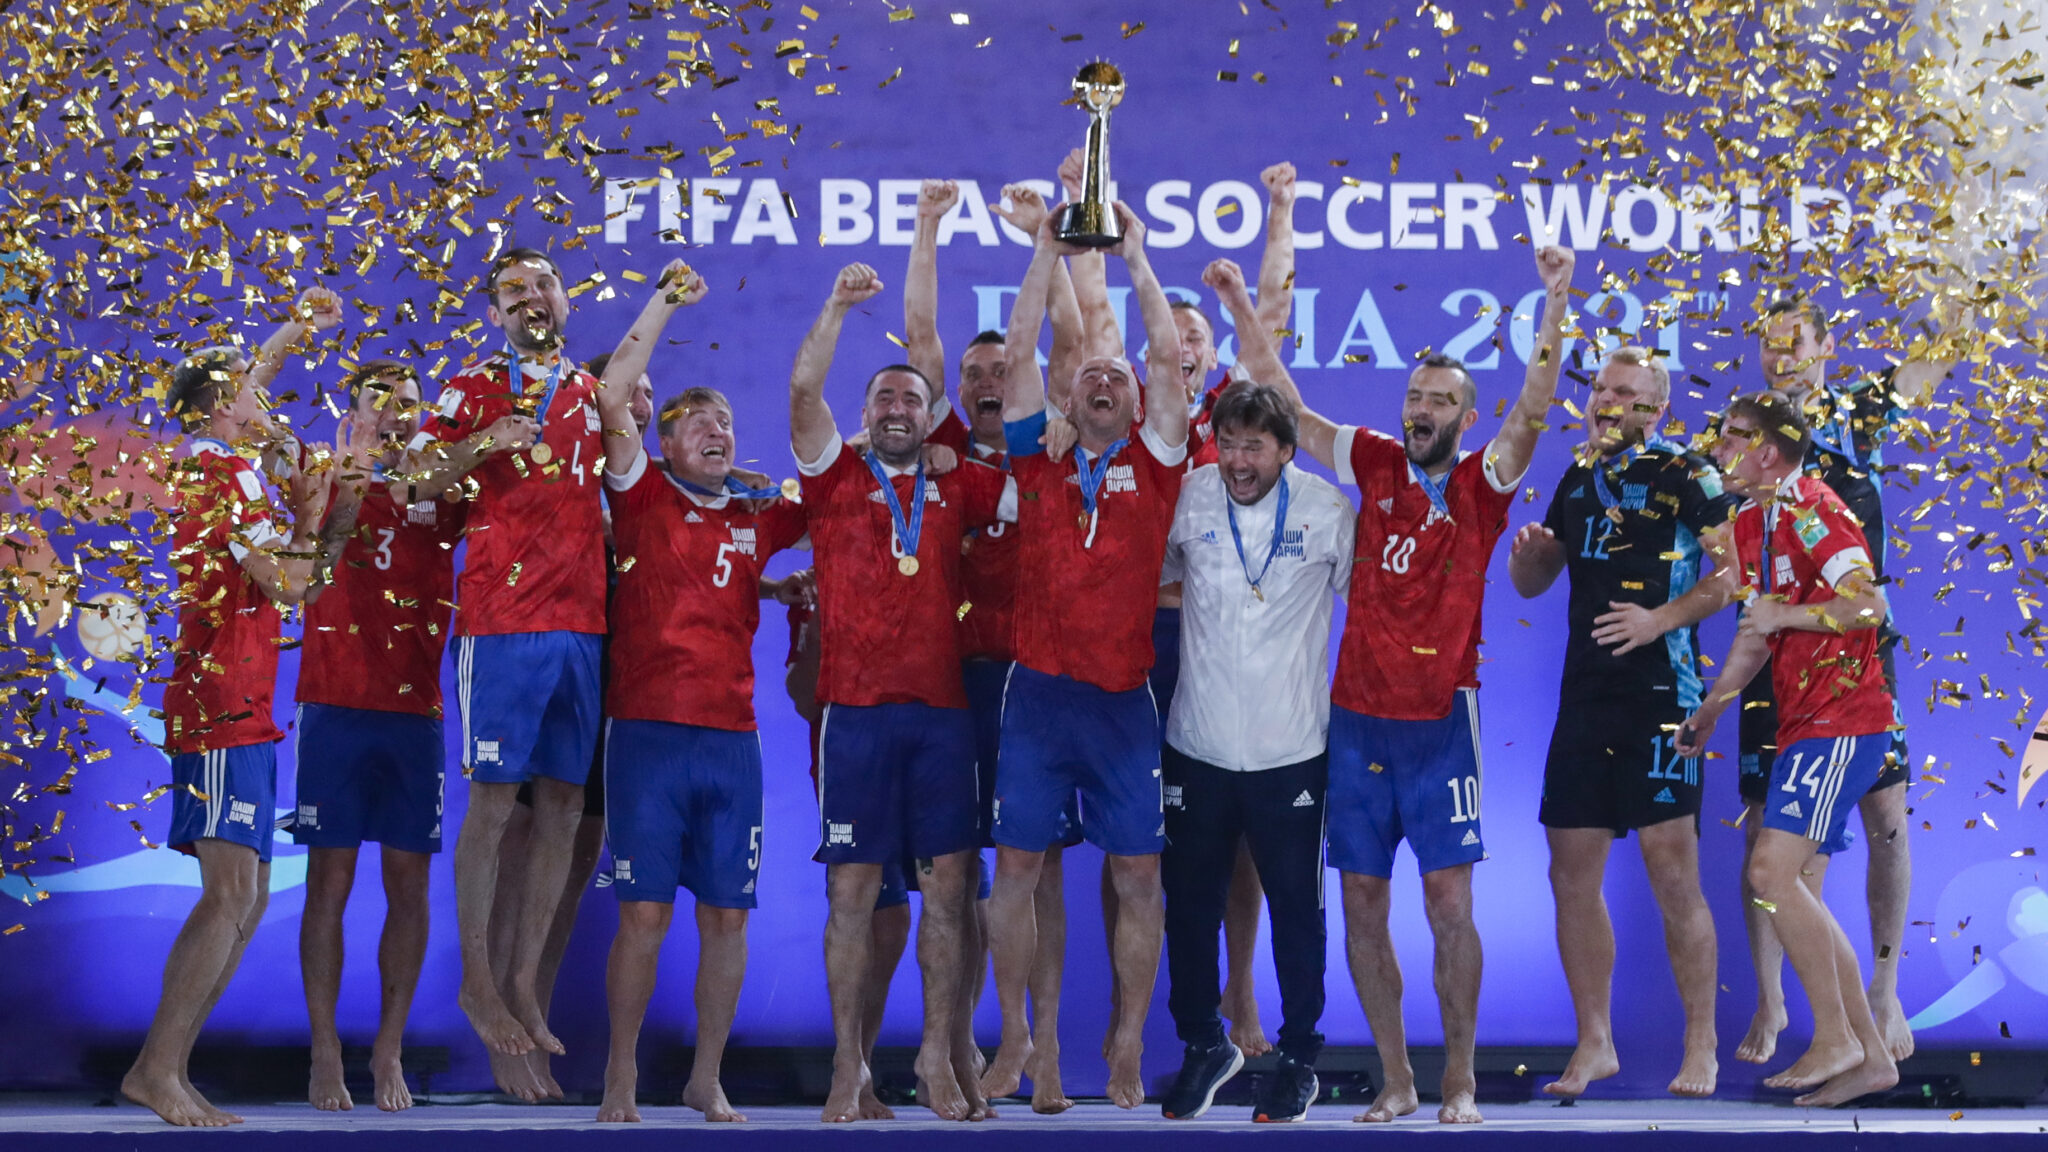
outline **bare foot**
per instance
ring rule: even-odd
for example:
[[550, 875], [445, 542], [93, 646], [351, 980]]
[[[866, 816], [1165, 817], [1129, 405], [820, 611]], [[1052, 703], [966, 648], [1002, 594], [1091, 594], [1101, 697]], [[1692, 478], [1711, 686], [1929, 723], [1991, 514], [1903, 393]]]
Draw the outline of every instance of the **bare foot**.
[[1666, 1089], [1674, 1096], [1698, 1098], [1710, 1097], [1717, 1090], [1718, 1064], [1712, 1043], [1698, 1049], [1688, 1050], [1683, 1058], [1679, 1072]]
[[984, 1097], [991, 1100], [1012, 1096], [1017, 1093], [1025, 1067], [1033, 1059], [1034, 1043], [1031, 1037], [1027, 1034], [1017, 1039], [1007, 1039], [1000, 1045], [994, 1060], [980, 1078], [979, 1088]]
[[1035, 1050], [1025, 1066], [1025, 1074], [1032, 1082], [1031, 1106], [1035, 1113], [1047, 1115], [1059, 1114], [1073, 1107], [1074, 1103], [1063, 1091], [1057, 1043], [1049, 1043]]
[[552, 1074], [551, 1063], [552, 1055], [545, 1049], [537, 1047], [522, 1058], [525, 1062], [532, 1081], [543, 1099], [562, 1099], [564, 1095], [562, 1088]]
[[731, 1123], [745, 1123], [746, 1117], [731, 1106], [723, 1092], [721, 1084], [716, 1079], [702, 1086], [693, 1078], [685, 1088], [683, 1094], [684, 1104], [702, 1113], [708, 1122]]
[[1408, 1115], [1417, 1110], [1420, 1101], [1413, 1083], [1400, 1086], [1392, 1085], [1385, 1086], [1367, 1110], [1354, 1118], [1354, 1122], [1371, 1123], [1388, 1123], [1399, 1117]]
[[604, 1094], [595, 1119], [601, 1123], [639, 1123], [641, 1119], [636, 1100], [637, 1076], [616, 1079], [607, 1074]]
[[859, 1119], [866, 1120], [893, 1120], [896, 1116], [891, 1108], [879, 1100], [870, 1081], [861, 1091], [858, 1105]]
[[1483, 1122], [1483, 1117], [1477, 1108], [1474, 1093], [1469, 1090], [1461, 1090], [1444, 1094], [1444, 1102], [1439, 1110], [1438, 1117], [1439, 1122], [1445, 1124], [1477, 1124]]
[[1615, 1075], [1619, 1071], [1618, 1058], [1610, 1040], [1591, 1047], [1582, 1044], [1575, 1049], [1561, 1078], [1543, 1087], [1544, 1093], [1556, 1097], [1572, 1099], [1582, 1094], [1591, 1082]]
[[517, 1057], [533, 1050], [535, 1040], [508, 1010], [496, 991], [486, 986], [480, 993], [464, 985], [458, 996], [458, 1004], [485, 1046], [494, 1053]]
[[1915, 1050], [1915, 1040], [1897, 996], [1870, 997], [1870, 1005], [1880, 1033], [1883, 1037], [1888, 1054], [1894, 1063], [1901, 1062], [1911, 1056]]
[[544, 1092], [533, 1076], [529, 1061], [524, 1055], [506, 1055], [491, 1049], [488, 1053], [495, 1084], [499, 1091], [527, 1103], [535, 1103], [544, 1097]]
[[166, 1122], [176, 1126], [205, 1127], [226, 1127], [231, 1121], [212, 1117], [195, 1097], [190, 1096], [175, 1077], [151, 1078], [131, 1069], [124, 1077], [120, 1089], [123, 1096], [133, 1102], [150, 1109]]
[[1862, 1046], [1852, 1040], [1846, 1044], [1824, 1044], [1817, 1040], [1792, 1066], [1762, 1081], [1766, 1087], [1780, 1089], [1804, 1089], [1818, 1087], [1863, 1063], [1865, 1058]]
[[866, 1063], [861, 1063], [850, 1069], [842, 1067], [835, 1062], [834, 1076], [829, 1094], [821, 1114], [821, 1121], [827, 1123], [850, 1123], [865, 1117], [861, 1098], [872, 1091], [872, 1079]]
[[1247, 1060], [1272, 1051], [1272, 1045], [1264, 1033], [1256, 1000], [1247, 996], [1242, 998], [1242, 1002], [1226, 1006], [1223, 1013], [1231, 1022], [1228, 1032], [1229, 1039], [1242, 1051]]
[[1817, 1091], [1795, 1098], [1795, 1103], [1807, 1107], [1832, 1107], [1849, 1103], [1865, 1095], [1886, 1090], [1896, 1085], [1899, 1078], [1896, 1065], [1886, 1054], [1874, 1059], [1866, 1059], [1857, 1066], [1830, 1079]]
[[955, 1043], [951, 1057], [954, 1077], [968, 1108], [966, 1119], [972, 1122], [978, 1122], [997, 1117], [997, 1113], [979, 1087], [979, 1078], [986, 1068], [978, 1049], [971, 1043]]
[[1786, 1027], [1787, 1019], [1783, 1005], [1773, 1008], [1759, 1007], [1753, 1017], [1747, 1034], [1734, 1053], [1736, 1060], [1754, 1064], [1766, 1064], [1775, 1054], [1778, 1034]]
[[1135, 1109], [1145, 1103], [1145, 1092], [1142, 1079], [1141, 1061], [1143, 1049], [1142, 1039], [1129, 1040], [1111, 1044], [1109, 1060], [1110, 1075], [1106, 1091], [1110, 1100], [1122, 1109]]
[[178, 1077], [179, 1083], [188, 1098], [195, 1102], [202, 1112], [223, 1124], [231, 1125], [244, 1123], [243, 1117], [227, 1112], [213, 1105], [193, 1086], [187, 1073], [181, 1069]]
[[384, 1058], [373, 1051], [371, 1066], [376, 1101], [378, 1109], [389, 1112], [401, 1111], [412, 1107], [414, 1102], [405, 1079], [401, 1062], [396, 1052]]
[[339, 1047], [329, 1050], [315, 1049], [312, 1055], [308, 1097], [312, 1106], [321, 1111], [344, 1111], [353, 1109], [352, 1098], [346, 1086]]
[[914, 1066], [919, 1082], [919, 1098], [938, 1118], [955, 1121], [966, 1120], [972, 1110], [961, 1089], [950, 1059], [950, 1054], [921, 1049]]
[[536, 1048], [557, 1055], [566, 1055], [566, 1048], [547, 1026], [545, 1015], [531, 996], [522, 995], [516, 992], [506, 1006], [511, 1017], [515, 1019]]

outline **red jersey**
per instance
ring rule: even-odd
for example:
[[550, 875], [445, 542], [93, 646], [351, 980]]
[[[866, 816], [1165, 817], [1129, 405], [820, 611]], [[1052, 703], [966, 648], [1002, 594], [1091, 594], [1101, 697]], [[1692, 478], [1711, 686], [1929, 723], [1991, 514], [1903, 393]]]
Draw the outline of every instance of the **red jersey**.
[[[1013, 635], [1017, 577], [1018, 535], [1015, 525], [995, 521], [961, 538], [961, 573], [966, 599], [960, 622], [963, 658], [1007, 662], [1014, 658]], [[964, 461], [975, 461], [1007, 472], [1008, 453], [992, 450], [974, 440], [955, 408], [931, 435], [930, 442], [952, 449]]]
[[1153, 662], [1152, 626], [1167, 538], [1180, 488], [1184, 447], [1166, 448], [1141, 424], [1133, 424], [1126, 445], [1107, 462], [1092, 533], [1079, 486], [1077, 451], [1064, 461], [1052, 461], [1041, 449], [1010, 456], [1010, 466], [1019, 488], [1018, 596], [1032, 609], [1015, 614], [1015, 659], [1037, 672], [1066, 676], [1116, 693], [1143, 686]]
[[441, 664], [449, 632], [454, 582], [453, 551], [462, 531], [463, 505], [428, 499], [400, 509], [383, 491], [371, 490], [365, 497], [357, 526], [333, 571], [332, 582], [305, 610], [305, 630], [296, 695], [297, 701], [439, 717], [442, 713]]
[[[595, 401], [596, 378], [568, 364], [545, 414], [543, 437], [550, 459], [537, 465], [530, 450], [491, 455], [469, 475], [475, 484], [467, 518], [467, 556], [459, 581], [457, 632], [466, 636], [563, 630], [601, 635], [606, 630], [603, 522], [598, 475], [603, 470], [602, 427]], [[459, 441], [515, 411], [504, 353], [469, 367], [446, 382], [424, 434], [447, 444]], [[537, 407], [547, 389], [547, 376], [524, 364], [522, 403]]]
[[1189, 428], [1188, 457], [1185, 471], [1190, 473], [1203, 466], [1220, 462], [1213, 426], [1214, 407], [1220, 394], [1235, 378], [1235, 368], [1226, 373], [1223, 379], [1206, 393], [1197, 411], [1192, 415]]
[[[1762, 594], [1779, 596], [1792, 605], [1822, 604], [1837, 598], [1835, 588], [1854, 568], [1871, 569], [1867, 540], [1845, 502], [1824, 483], [1809, 475], [1796, 473], [1786, 479], [1767, 508], [1749, 503], [1738, 514], [1733, 532], [1746, 586]], [[1894, 721], [1893, 699], [1886, 689], [1879, 652], [1881, 628], [1869, 627], [1837, 633], [1784, 629], [1770, 635], [1772, 681], [1777, 701], [1779, 748], [1806, 739], [1872, 735], [1889, 730]]]
[[175, 518], [171, 566], [177, 573], [178, 630], [172, 649], [172, 671], [164, 691], [165, 753], [176, 756], [275, 741], [283, 737], [272, 718], [272, 702], [281, 632], [281, 612], [239, 562], [252, 551], [276, 548], [286, 540], [282, 517], [256, 466], [217, 440], [203, 439], [191, 443], [190, 456], [175, 467], [171, 478]]
[[612, 610], [606, 716], [615, 719], [649, 720], [736, 731], [755, 730], [752, 646], [759, 619], [759, 579], [770, 556], [800, 542], [807, 528], [802, 507], [780, 499], [699, 498], [683, 489], [667, 470], [652, 467], [644, 450], [626, 477], [606, 476], [619, 574]]
[[[804, 500], [816, 563], [822, 633], [818, 701], [856, 706], [909, 701], [947, 708], [967, 707], [960, 677], [959, 607], [965, 600], [959, 543], [966, 534], [996, 520], [1007, 477], [994, 468], [970, 462], [943, 476], [926, 478], [915, 574], [901, 574], [891, 512], [864, 457], [847, 450], [836, 440], [816, 466], [802, 468]], [[910, 515], [913, 475], [892, 476], [891, 483], [906, 518]]]
[[1427, 720], [1448, 716], [1459, 689], [1478, 687], [1477, 668], [1486, 572], [1494, 546], [1505, 528], [1515, 482], [1499, 483], [1486, 459], [1493, 447], [1460, 458], [1444, 481], [1443, 496], [1450, 516], [1439, 513], [1412, 469], [1402, 441], [1371, 430], [1345, 426], [1336, 434], [1335, 453], [1339, 480], [1360, 489], [1354, 564], [1333, 690], [1333, 703], [1352, 711], [1382, 719]]

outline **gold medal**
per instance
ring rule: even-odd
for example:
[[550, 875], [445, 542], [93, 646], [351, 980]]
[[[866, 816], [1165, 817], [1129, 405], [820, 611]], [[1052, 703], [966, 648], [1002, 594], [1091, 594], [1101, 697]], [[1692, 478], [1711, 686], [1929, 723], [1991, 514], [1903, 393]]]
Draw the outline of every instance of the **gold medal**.
[[1254, 584], [1250, 587], [1259, 602], [1263, 603], [1264, 599], [1262, 591], [1259, 585]]
[[897, 566], [899, 573], [907, 577], [915, 576], [919, 569], [919, 560], [914, 556], [906, 556], [899, 558]]
[[537, 442], [531, 448], [529, 454], [534, 463], [540, 465], [546, 465], [553, 459], [554, 453], [552, 448], [544, 442]]
[[800, 485], [798, 480], [792, 477], [784, 480], [781, 484], [780, 488], [784, 497], [791, 500], [796, 500], [800, 492]]
[[1090, 518], [1088, 514], [1084, 513], [1077, 517], [1077, 527], [1085, 530], [1088, 527]]

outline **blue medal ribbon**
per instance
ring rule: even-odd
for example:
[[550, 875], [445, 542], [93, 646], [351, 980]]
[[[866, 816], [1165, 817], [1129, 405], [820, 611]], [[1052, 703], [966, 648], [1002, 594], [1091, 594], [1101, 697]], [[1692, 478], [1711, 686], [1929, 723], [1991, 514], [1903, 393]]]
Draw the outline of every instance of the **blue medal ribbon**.
[[1844, 459], [1853, 468], [1860, 470], [1868, 468], [1868, 461], [1858, 453], [1848, 415], [1853, 409], [1853, 401], [1844, 393], [1831, 386], [1823, 385], [1823, 390], [1830, 404], [1832, 418], [1826, 422], [1814, 421], [1810, 433], [1813, 444], [1820, 450]]
[[882, 494], [891, 517], [895, 539], [900, 549], [898, 556], [915, 558], [918, 550], [925, 504], [925, 468], [921, 454], [913, 479], [912, 508], [907, 518], [895, 491], [892, 480], [876, 455], [871, 452], [864, 457], [869, 469], [880, 485]]
[[1684, 449], [1679, 444], [1659, 437], [1652, 437], [1642, 443], [1632, 446], [1624, 452], [1610, 459], [1597, 459], [1591, 467], [1595, 491], [1604, 509], [1612, 512], [1620, 505], [1620, 499], [1609, 485], [1608, 474], [1610, 467], [1617, 481], [1641, 454], [1644, 450], [1653, 448], [1675, 455], [1683, 455]]
[[[549, 373], [547, 383], [534, 417], [538, 426], [535, 437], [536, 445], [544, 440], [544, 430], [550, 408], [562, 377], [566, 358], [558, 352], [556, 362]], [[515, 394], [524, 397], [526, 390], [524, 367], [516, 349], [508, 342], [507, 351]]]
[[1086, 546], [1092, 546], [1099, 491], [1105, 479], [1110, 460], [1129, 443], [1127, 437], [1113, 442], [1095, 459], [1092, 468], [1086, 452], [1076, 447], [1075, 454], [1077, 469], [1077, 478], [1085, 514], [1090, 522]]
[[1446, 520], [1456, 523], [1448, 506], [1446, 494], [1450, 473], [1446, 473], [1444, 478], [1440, 481], [1432, 479], [1419, 465], [1410, 459], [1411, 475], [1424, 491], [1434, 510]]
[[764, 499], [783, 495], [779, 486], [756, 489], [749, 488], [730, 474], [725, 478], [722, 490], [713, 490], [677, 476], [671, 471], [670, 475], [678, 486], [691, 493], [709, 499], [728, 497], [743, 499]]
[[1243, 571], [1256, 597], [1263, 603], [1262, 582], [1282, 546], [1290, 496], [1289, 484], [1283, 470], [1278, 483], [1279, 488], [1271, 543], [1259, 573], [1255, 578], [1250, 572], [1235, 512], [1236, 502], [1225, 492], [1226, 509], [1233, 538]]

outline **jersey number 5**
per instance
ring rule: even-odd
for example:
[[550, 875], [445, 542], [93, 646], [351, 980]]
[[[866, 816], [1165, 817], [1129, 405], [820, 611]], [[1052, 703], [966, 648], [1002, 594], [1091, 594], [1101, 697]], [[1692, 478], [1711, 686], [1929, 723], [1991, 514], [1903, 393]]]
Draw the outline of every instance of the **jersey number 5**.
[[1411, 557], [1416, 547], [1415, 538], [1396, 535], [1388, 535], [1382, 554], [1382, 569], [1405, 575], [1409, 570]]
[[715, 564], [717, 571], [713, 579], [714, 586], [721, 588], [728, 586], [734, 569], [728, 555], [735, 550], [735, 545], [730, 542], [720, 545]]

